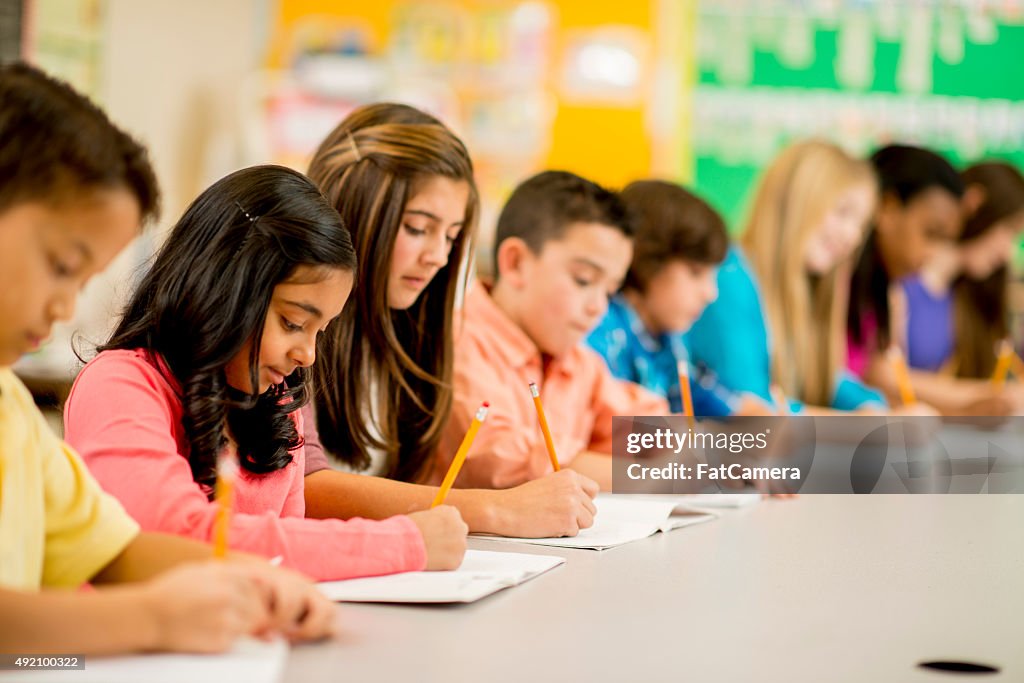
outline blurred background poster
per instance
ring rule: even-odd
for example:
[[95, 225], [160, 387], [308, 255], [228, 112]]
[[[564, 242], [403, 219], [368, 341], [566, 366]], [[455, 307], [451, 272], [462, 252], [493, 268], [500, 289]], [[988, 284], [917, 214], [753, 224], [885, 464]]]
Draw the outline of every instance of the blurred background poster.
[[699, 3], [697, 42], [698, 85], [693, 94], [694, 175], [698, 189], [723, 211], [734, 230], [740, 228], [747, 194], [760, 169], [787, 143], [798, 137], [817, 136], [835, 140], [851, 151], [864, 154], [889, 141], [916, 143], [938, 150], [957, 164], [997, 156], [1024, 167], [1024, 80], [1015, 75], [1024, 60], [1024, 3], [1019, 0], [909, 0], [905, 2], [857, 0], [737, 0]]
[[372, 4], [323, 0], [299, 0], [276, 3], [271, 22], [266, 77], [254, 90], [264, 97], [265, 128], [249, 138], [254, 146], [269, 145], [257, 151], [302, 168], [316, 144], [352, 108], [365, 101], [392, 100], [414, 104], [442, 118], [463, 136], [473, 154], [485, 203], [483, 225], [492, 224], [496, 207], [518, 181], [542, 168], [562, 168], [589, 175], [617, 187], [635, 178], [653, 174], [677, 177], [686, 169], [682, 104], [690, 84], [695, 2], [624, 3], [604, 0], [593, 2], [406, 2], [387, 0]]
[[[412, 103], [440, 117], [464, 138], [475, 160], [483, 202], [479, 253], [488, 254], [497, 209], [516, 182], [544, 168], [569, 169], [616, 188], [643, 177], [663, 177], [691, 185], [722, 212], [734, 234], [741, 230], [750, 191], [762, 167], [791, 139], [813, 135], [829, 138], [860, 155], [893, 140], [930, 145], [959, 163], [999, 157], [1024, 168], [1024, 0], [655, 0], [627, 3], [616, 0], [379, 0], [374, 3], [333, 0], [0, 0], [5, 56], [16, 51], [85, 90], [149, 147], [164, 193], [162, 221], [86, 292], [73, 328], [90, 340], [102, 339], [131, 280], [190, 200], [212, 181], [241, 166], [277, 161], [304, 171], [316, 144], [355, 106], [380, 99]], [[27, 364], [65, 376], [76, 361], [58, 337]], [[15, 51], [6, 36], [21, 36]]]

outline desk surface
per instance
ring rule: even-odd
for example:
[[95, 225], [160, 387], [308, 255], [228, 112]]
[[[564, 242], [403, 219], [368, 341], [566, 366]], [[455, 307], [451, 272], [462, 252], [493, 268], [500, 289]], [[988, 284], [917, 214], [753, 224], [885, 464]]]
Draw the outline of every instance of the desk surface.
[[[749, 509], [726, 512], [721, 519], [601, 552], [471, 541], [471, 547], [562, 555], [568, 563], [530, 582], [465, 606], [339, 605], [342, 632], [333, 642], [293, 647], [284, 680], [294, 682], [337, 680], [494, 681], [554, 680], [563, 681], [677, 680], [706, 681], [869, 681], [1024, 680], [1024, 495], [926, 496], [805, 496], [795, 500], [772, 500]], [[967, 660], [1001, 667], [998, 676], [954, 676], [917, 669], [917, 663], [930, 660]]]

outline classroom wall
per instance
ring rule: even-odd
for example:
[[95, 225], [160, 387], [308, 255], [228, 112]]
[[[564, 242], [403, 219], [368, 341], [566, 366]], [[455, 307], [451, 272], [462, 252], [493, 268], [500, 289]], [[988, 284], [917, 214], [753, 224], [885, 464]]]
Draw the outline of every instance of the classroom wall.
[[84, 350], [106, 337], [140, 267], [191, 200], [214, 179], [239, 166], [236, 138], [238, 84], [254, 69], [262, 55], [261, 25], [266, 3], [250, 0], [205, 0], [201, 2], [170, 0], [38, 0], [28, 9], [37, 22], [59, 16], [60, 28], [38, 24], [29, 40], [30, 58], [92, 94], [115, 121], [147, 145], [163, 193], [161, 221], [121, 254], [109, 269], [90, 283], [80, 300], [74, 321], [57, 327], [50, 342], [35, 354], [25, 357], [18, 367], [25, 375], [51, 378], [72, 376], [78, 363], [70, 344], [74, 335]]
[[171, 224], [191, 199], [213, 179], [209, 164], [217, 159], [234, 124], [238, 85], [258, 63], [260, 51], [258, 24], [262, 3], [245, 0], [205, 0], [201, 2], [173, 0], [107, 0], [101, 97], [112, 118], [142, 138], [150, 150], [164, 194], [164, 224]]

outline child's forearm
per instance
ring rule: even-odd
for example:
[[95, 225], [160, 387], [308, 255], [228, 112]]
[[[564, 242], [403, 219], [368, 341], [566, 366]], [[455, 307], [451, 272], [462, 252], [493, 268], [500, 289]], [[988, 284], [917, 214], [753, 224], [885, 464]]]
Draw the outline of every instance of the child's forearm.
[[[306, 516], [313, 518], [336, 518], [345, 519], [356, 517], [379, 519], [429, 509], [438, 488], [375, 477], [327, 470], [321, 470], [305, 477]], [[452, 489], [445, 502], [457, 508], [471, 531], [490, 531], [493, 524], [495, 501], [493, 492], [474, 489]]]
[[[991, 394], [992, 390], [990, 383], [984, 380], [961, 379], [918, 370], [910, 370], [909, 375], [916, 400], [931, 405], [944, 414], [959, 414], [966, 406]], [[878, 354], [872, 360], [864, 377], [866, 382], [881, 389], [892, 405], [900, 405], [901, 399], [899, 384], [891, 364], [884, 355]]]
[[612, 490], [612, 457], [608, 454], [585, 451], [580, 453], [566, 466], [595, 481], [599, 486], [601, 491], [608, 492]]
[[195, 540], [166, 534], [142, 532], [127, 547], [91, 580], [95, 584], [121, 583], [146, 580], [184, 562], [211, 559], [213, 549], [207, 544]]
[[134, 588], [123, 587], [86, 594], [67, 592], [29, 593], [0, 589], [0, 651], [10, 654], [105, 654], [142, 651], [156, 648], [159, 627], [148, 609], [142, 592]]

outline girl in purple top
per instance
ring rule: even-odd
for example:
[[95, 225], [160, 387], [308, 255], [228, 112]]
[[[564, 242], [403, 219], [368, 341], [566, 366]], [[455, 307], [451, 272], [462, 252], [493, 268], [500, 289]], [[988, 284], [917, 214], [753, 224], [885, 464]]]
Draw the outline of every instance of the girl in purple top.
[[[926, 264], [939, 263], [951, 252], [962, 231], [964, 210], [970, 211], [971, 195], [965, 197], [965, 182], [947, 161], [929, 150], [892, 144], [876, 152], [871, 159], [880, 180], [882, 198], [871, 233], [858, 261], [851, 281], [848, 317], [849, 367], [870, 383], [880, 387], [894, 401], [898, 401], [899, 393], [895, 370], [885, 353], [892, 346], [907, 349], [908, 307], [913, 302], [920, 313], [923, 294], [912, 285], [909, 298], [899, 281], [919, 274]], [[935, 407], [943, 414], [963, 415], [1016, 413], [1021, 402], [1015, 390], [996, 390], [990, 382], [967, 383], [927, 371], [911, 370], [911, 381], [917, 398]], [[959, 330], [965, 324], [954, 322]], [[921, 328], [918, 320], [913, 327]]]
[[949, 373], [961, 378], [988, 379], [995, 369], [997, 344], [1009, 336], [1008, 305], [1009, 263], [1024, 225], [1024, 177], [1018, 169], [1004, 162], [984, 162], [970, 167], [962, 173], [966, 188], [964, 200], [968, 216], [958, 245], [928, 263], [920, 276], [903, 282], [908, 302], [908, 345], [910, 366], [935, 371], [945, 368]]

